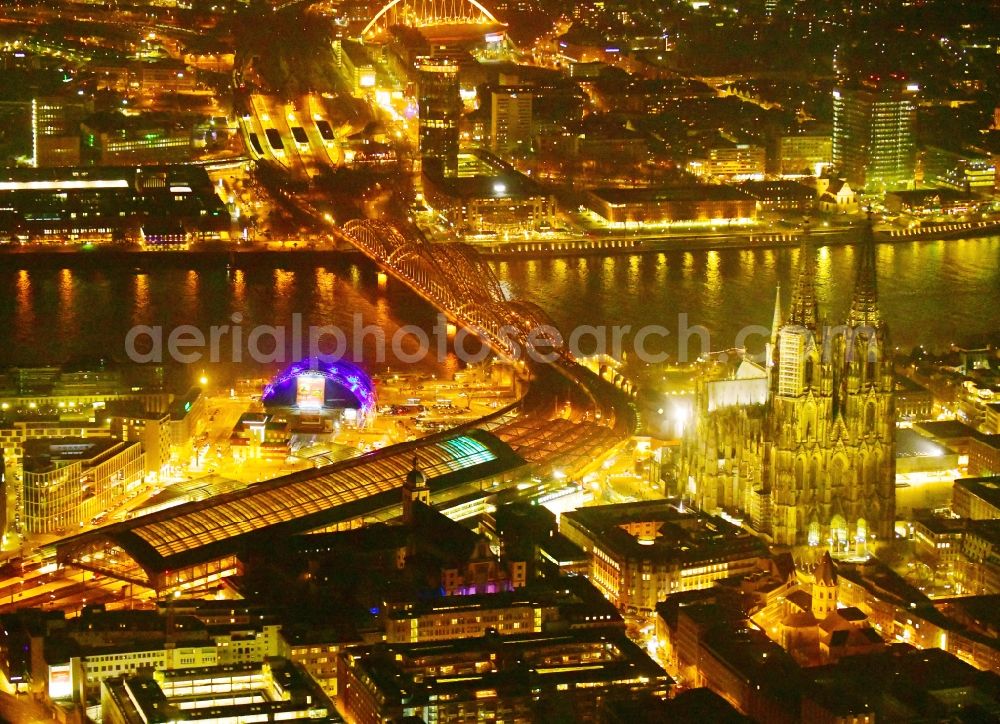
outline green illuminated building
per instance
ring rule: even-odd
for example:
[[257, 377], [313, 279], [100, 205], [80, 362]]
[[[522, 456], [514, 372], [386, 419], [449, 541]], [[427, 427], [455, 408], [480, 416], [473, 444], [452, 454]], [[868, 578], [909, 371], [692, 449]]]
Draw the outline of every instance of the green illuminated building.
[[853, 187], [875, 192], [911, 187], [914, 181], [915, 157], [915, 143], [914, 130], [916, 112], [914, 98], [918, 87], [896, 81], [889, 83], [876, 81], [862, 85], [841, 87], [834, 90], [834, 122], [832, 152], [832, 161], [835, 168]]

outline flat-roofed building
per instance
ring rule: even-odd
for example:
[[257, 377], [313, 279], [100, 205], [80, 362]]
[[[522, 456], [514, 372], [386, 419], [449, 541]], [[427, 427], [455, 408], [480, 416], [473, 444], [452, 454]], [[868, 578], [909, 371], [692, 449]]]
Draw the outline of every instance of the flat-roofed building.
[[688, 170], [700, 176], [715, 177], [762, 177], [765, 172], [766, 154], [764, 147], [755, 144], [731, 142], [721, 139], [705, 149], [701, 155], [688, 163]]
[[747, 181], [739, 185], [740, 189], [756, 200], [760, 211], [805, 213], [812, 209], [816, 195], [812, 189], [795, 181], [778, 181]]
[[81, 158], [81, 142], [80, 125], [87, 112], [85, 104], [80, 99], [52, 97], [40, 97], [32, 100], [31, 109], [33, 151], [34, 166], [39, 168], [50, 167], [70, 167], [79, 165]]
[[986, 154], [964, 150], [957, 150], [935, 146], [924, 146], [922, 154], [924, 181], [928, 186], [939, 186], [966, 192], [989, 194], [994, 190], [996, 170], [991, 158]]
[[914, 180], [915, 164], [915, 126], [916, 118], [915, 87], [895, 80], [884, 79], [864, 84], [840, 86], [833, 91], [833, 124], [832, 161], [839, 173], [843, 174], [854, 188], [863, 188], [872, 192], [911, 186]]
[[920, 433], [957, 452], [960, 457], [960, 464], [966, 464], [970, 442], [978, 433], [974, 428], [958, 420], [931, 420], [916, 423], [912, 426]]
[[799, 694], [802, 704], [796, 720], [813, 724], [872, 724], [889, 721], [939, 720], [962, 719], [972, 711], [992, 720], [1000, 713], [996, 675], [978, 669], [969, 663], [967, 656], [948, 653], [935, 647], [919, 648], [903, 644], [896, 644], [880, 652], [861, 654], [843, 659], [834, 664], [803, 670], [804, 681]]
[[63, 439], [26, 441], [23, 468], [23, 492], [24, 524], [28, 533], [54, 533], [75, 530], [95, 517], [118, 506], [141, 484], [145, 474], [145, 460], [141, 445], [108, 438], [61, 438]]
[[160, 59], [150, 62], [141, 62], [133, 63], [131, 67], [132, 72], [131, 79], [132, 85], [145, 95], [152, 95], [168, 93], [184, 93], [196, 90], [197, 84], [195, 73], [190, 71], [182, 61], [170, 59]]
[[533, 129], [532, 117], [533, 95], [530, 87], [502, 86], [491, 90], [491, 113], [490, 140], [493, 152], [504, 153], [517, 148], [527, 149], [531, 144]]
[[793, 175], [814, 174], [831, 163], [832, 137], [830, 130], [822, 130], [782, 135], [777, 139], [775, 153], [776, 171], [782, 175]]
[[897, 422], [904, 421], [922, 421], [931, 419], [933, 415], [934, 396], [931, 391], [908, 377], [897, 375], [895, 379], [895, 405]]
[[611, 225], [623, 226], [632, 225], [659, 225], [705, 223], [747, 223], [757, 219], [757, 201], [745, 192], [730, 186], [699, 184], [673, 187], [627, 189], [623, 188], [596, 188], [587, 192], [587, 207]]
[[171, 721], [204, 722], [214, 724], [238, 724], [303, 719], [312, 722], [340, 722], [332, 703], [309, 677], [288, 660], [276, 658], [256, 665], [228, 666], [160, 671], [150, 674], [130, 674], [102, 681], [101, 690], [102, 721], [112, 724], [148, 724]]
[[136, 239], [138, 226], [152, 219], [170, 219], [184, 224], [190, 233], [206, 238], [221, 238], [230, 229], [230, 216], [204, 168], [192, 166], [151, 167], [147, 166], [50, 169], [6, 169], [0, 172], [0, 204], [15, 210], [11, 228], [0, 228], [0, 237], [40, 241], [71, 242]]
[[19, 617], [32, 624], [35, 632], [29, 643], [33, 689], [53, 700], [95, 701], [103, 681], [120, 676], [171, 670], [213, 667], [258, 665], [271, 657], [284, 656], [287, 652], [286, 643], [280, 635], [281, 626], [273, 617], [240, 602], [172, 600], [157, 611], [105, 611], [102, 606], [85, 608], [79, 617], [67, 621], [50, 616], [39, 623], [36, 610], [17, 612], [8, 623], [14, 625]]
[[124, 441], [141, 443], [145, 458], [145, 466], [147, 473], [160, 474], [169, 463], [171, 458], [172, 432], [169, 413], [164, 412], [140, 412], [135, 414], [112, 417], [111, 424], [112, 435]]
[[349, 40], [340, 40], [338, 57], [344, 73], [351, 83], [351, 89], [354, 94], [358, 95], [373, 91], [376, 84], [376, 71], [368, 50], [363, 44]]
[[957, 470], [959, 466], [958, 453], [911, 428], [896, 429], [895, 435], [896, 443], [896, 475], [904, 475], [916, 473], [944, 473]]
[[961, 555], [956, 566], [955, 579], [961, 585], [957, 592], [975, 595], [991, 595], [1000, 594], [1000, 520], [962, 520], [967, 525], [961, 543]]
[[1000, 474], [989, 477], [957, 479], [954, 483], [952, 505], [952, 512], [959, 517], [973, 519], [993, 519], [1000, 518]]
[[200, 387], [193, 387], [182, 396], [174, 400], [169, 409], [172, 444], [176, 446], [184, 446], [201, 430], [206, 412], [206, 399]]
[[954, 480], [959, 474], [959, 456], [957, 452], [912, 428], [896, 428], [895, 433], [895, 496], [896, 516], [901, 519], [908, 519], [918, 510], [946, 508], [950, 503]]
[[385, 624], [385, 640], [390, 643], [417, 643], [440, 640], [481, 637], [492, 631], [501, 636], [592, 628], [624, 627], [624, 622], [617, 610], [584, 578], [562, 577], [533, 583], [514, 591], [483, 595], [446, 597], [430, 602], [402, 602], [389, 605], [383, 613]]
[[966, 521], [962, 519], [935, 517], [925, 517], [913, 521], [915, 549], [919, 556], [925, 560], [930, 561], [936, 566], [940, 565], [950, 570], [958, 559], [961, 553], [963, 537], [968, 526]]
[[938, 215], [942, 214], [959, 215], [964, 214], [974, 209], [981, 203], [980, 199], [967, 192], [948, 188], [936, 188], [901, 191], [893, 191], [885, 194], [885, 204], [888, 211], [894, 214], [907, 214], [919, 216], [926, 215]]
[[436, 159], [439, 163], [443, 177], [454, 177], [458, 171], [459, 137], [459, 123], [463, 108], [459, 87], [459, 64], [451, 58], [420, 57], [417, 62], [418, 91], [419, 151], [423, 164]]
[[352, 631], [346, 631], [339, 627], [337, 622], [330, 622], [329, 627], [314, 622], [293, 621], [282, 628], [281, 635], [285, 642], [286, 655], [290, 661], [303, 668], [332, 700], [338, 696], [337, 680], [337, 668], [338, 654], [349, 645], [358, 645], [364, 642]]
[[988, 403], [984, 405], [984, 417], [983, 428], [986, 433], [991, 434], [1000, 434], [1000, 402]]
[[619, 610], [635, 613], [653, 613], [656, 603], [672, 593], [709, 587], [716, 581], [755, 570], [760, 559], [766, 555], [766, 548], [760, 539], [721, 518], [686, 507], [675, 499], [581, 508], [561, 515], [560, 532], [591, 556], [590, 579]]
[[442, 212], [461, 235], [506, 239], [512, 236], [519, 237], [551, 227], [555, 211], [555, 198], [543, 187], [491, 153], [477, 150], [459, 155], [457, 175], [448, 175], [443, 165], [436, 159], [426, 159], [423, 165], [423, 181], [425, 197], [429, 205]]
[[978, 434], [969, 441], [969, 452], [968, 471], [970, 476], [981, 476], [1000, 475], [1000, 434]]
[[141, 117], [95, 116], [82, 125], [84, 154], [98, 165], [132, 165], [185, 163], [193, 158], [193, 132], [191, 127], [175, 122], [151, 123]]
[[673, 682], [655, 662], [619, 629], [574, 630], [560, 635], [542, 634], [458, 639], [421, 644], [395, 644], [348, 648], [339, 655], [338, 672], [341, 711], [351, 720], [361, 724], [379, 724], [414, 716], [437, 722], [480, 721], [598, 721], [602, 702], [613, 695], [626, 697], [649, 693], [664, 698]]

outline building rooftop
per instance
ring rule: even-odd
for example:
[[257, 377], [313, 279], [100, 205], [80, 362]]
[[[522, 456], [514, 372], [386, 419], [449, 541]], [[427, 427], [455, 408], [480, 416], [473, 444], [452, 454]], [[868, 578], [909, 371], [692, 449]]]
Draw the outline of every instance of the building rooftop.
[[930, 435], [935, 438], [944, 440], [957, 439], [972, 437], [976, 435], [976, 430], [970, 426], [958, 420], [937, 420], [935, 421], [926, 421], [915, 423], [913, 427]]
[[95, 190], [114, 191], [150, 189], [154, 186], [143, 186], [153, 180], [164, 182], [155, 186], [156, 190], [167, 191], [170, 186], [212, 191], [212, 185], [204, 167], [188, 165], [132, 167], [120, 166], [100, 166], [81, 168], [0, 168], [0, 192], [61, 192], [83, 190]]
[[[725, 520], [683, 507], [675, 500], [659, 500], [582, 508], [562, 514], [563, 520], [589, 531], [594, 538], [600, 538], [611, 548], [627, 555], [684, 563], [738, 554], [767, 556], [766, 548], [760, 540]], [[626, 529], [630, 525], [648, 523], [659, 524], [653, 537], [635, 535]]]
[[462, 612], [520, 607], [559, 607], [561, 618], [571, 625], [579, 619], [580, 623], [600, 620], [604, 626], [624, 625], [622, 617], [611, 603], [585, 578], [568, 576], [548, 579], [541, 579], [516, 590], [487, 594], [451, 596], [409, 604], [397, 605], [388, 612], [389, 617], [398, 620], [408, 619], [435, 613]]
[[621, 205], [639, 203], [670, 202], [752, 200], [751, 196], [738, 188], [724, 185], [691, 184], [683, 186], [644, 188], [613, 188], [605, 187], [592, 189], [590, 193], [611, 205]]
[[80, 462], [85, 466], [93, 466], [137, 443], [126, 443], [114, 438], [90, 437], [67, 437], [55, 439], [29, 439], [24, 442], [24, 457], [23, 468], [25, 472], [39, 474], [44, 473], [75, 462]]
[[609, 700], [605, 706], [605, 721], [609, 724], [660, 724], [664, 722], [709, 722], [713, 724], [750, 724], [753, 720], [743, 715], [726, 700], [707, 687], [700, 687], [682, 691], [673, 698], [665, 700], [650, 696], [643, 696], [626, 699]]
[[932, 189], [900, 190], [887, 192], [887, 195], [891, 195], [896, 197], [907, 203], [914, 204], [924, 203], [933, 200], [940, 200], [941, 202], [971, 200], [976, 198], [974, 195], [954, 189], [948, 188], [934, 188]]
[[[412, 466], [413, 449], [419, 449], [421, 464], [432, 491], [452, 487], [518, 467], [525, 462], [494, 435], [478, 429], [464, 434], [447, 433], [409, 445], [396, 446], [315, 469], [290, 474], [206, 500], [194, 501], [61, 541], [59, 556], [70, 556], [87, 545], [117, 546], [135, 563], [130, 576], [139, 580], [169, 571], [234, 555], [243, 540], [266, 531], [290, 535], [323, 528], [335, 521], [351, 519], [370, 511], [394, 505], [399, 499], [401, 485]], [[125, 574], [124, 568], [112, 575]]]
[[979, 433], [974, 437], [977, 443], [993, 449], [995, 450], [1000, 449], [1000, 434], [983, 434]]
[[964, 478], [955, 480], [954, 485], [961, 487], [969, 491], [973, 495], [980, 498], [993, 507], [1000, 508], [1000, 475], [995, 476], [971, 478]]
[[795, 181], [785, 180], [767, 180], [763, 181], [747, 181], [740, 184], [739, 188], [751, 196], [758, 199], [788, 199], [811, 200], [815, 194], [814, 189]]
[[917, 519], [914, 522], [922, 526], [935, 535], [959, 534], [967, 529], [969, 520], [958, 518], [948, 518], [937, 516], [929, 516]]
[[991, 595], [969, 596], [935, 601], [934, 605], [946, 615], [956, 621], [995, 638], [1000, 634], [1000, 593]]
[[896, 375], [894, 378], [896, 392], [924, 392], [930, 394], [929, 390], [927, 388], [908, 377], [901, 375]]
[[521, 173], [498, 157], [484, 150], [476, 149], [459, 155], [458, 177], [444, 177], [440, 163], [431, 158], [424, 163], [424, 173], [438, 189], [451, 196], [463, 198], [504, 198], [519, 199], [547, 195], [546, 191], [535, 181]]
[[[444, 695], [452, 699], [475, 698], [479, 692], [490, 691], [493, 697], [537, 696], [538, 691], [555, 690], [561, 683], [570, 686], [605, 685], [617, 686], [628, 685], [665, 689], [672, 684], [671, 678], [619, 628], [576, 629], [563, 635], [539, 634], [482, 637], [413, 644], [392, 644], [350, 648], [341, 653], [341, 660], [364, 672], [362, 676], [377, 687], [384, 700], [413, 706]], [[441, 675], [441, 668], [447, 668], [453, 673]]]
[[560, 533], [555, 532], [552, 536], [539, 542], [539, 548], [543, 557], [558, 565], [584, 561], [589, 561], [589, 555], [581, 548]]
[[733, 628], [726, 626], [720, 626], [704, 632], [701, 639], [707, 654], [717, 659], [733, 674], [752, 685], [756, 685], [775, 699], [798, 710], [797, 703], [801, 690], [801, 669], [784, 649], [762, 632], [754, 628]]
[[911, 428], [898, 428], [895, 433], [897, 458], [918, 457], [942, 457], [955, 454], [955, 452]]
[[164, 724], [177, 721], [274, 721], [288, 719], [308, 718], [312, 722], [340, 722], [332, 705], [313, 682], [284, 659], [271, 659], [263, 665], [235, 665], [159, 671], [152, 678], [145, 676], [116, 677], [102, 683], [106, 695], [105, 706], [113, 708], [117, 720], [129, 724]]
[[951, 715], [959, 715], [961, 721], [995, 721], [1000, 712], [1000, 677], [993, 673], [980, 671], [941, 649], [918, 650], [906, 645], [893, 645], [883, 652], [845, 657], [836, 664], [805, 669], [809, 681], [804, 690], [804, 696], [841, 715], [868, 713], [877, 721], [914, 720], [951, 720]]

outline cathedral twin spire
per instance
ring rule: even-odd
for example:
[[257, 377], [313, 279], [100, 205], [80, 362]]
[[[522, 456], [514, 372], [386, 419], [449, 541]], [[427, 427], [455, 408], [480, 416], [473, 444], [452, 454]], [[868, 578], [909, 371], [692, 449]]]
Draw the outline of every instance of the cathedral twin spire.
[[[847, 324], [852, 327], [866, 326], [875, 329], [881, 322], [878, 303], [876, 260], [876, 252], [870, 215], [861, 242], [858, 246], [855, 286]], [[818, 303], [816, 293], [816, 263], [814, 246], [808, 231], [802, 235], [799, 253], [798, 276], [795, 282], [787, 323], [817, 331], [819, 322]], [[775, 314], [772, 327], [772, 339], [780, 325], [780, 284], [775, 303]]]
[[817, 329], [819, 317], [816, 294], [815, 271], [815, 251], [808, 230], [802, 236], [799, 252], [799, 264], [798, 277], [795, 283], [789, 314], [789, 323], [813, 330]]
[[876, 328], [881, 322], [878, 305], [876, 255], [871, 218], [870, 215], [858, 253], [858, 259], [854, 294], [847, 324], [853, 328], [862, 327]]

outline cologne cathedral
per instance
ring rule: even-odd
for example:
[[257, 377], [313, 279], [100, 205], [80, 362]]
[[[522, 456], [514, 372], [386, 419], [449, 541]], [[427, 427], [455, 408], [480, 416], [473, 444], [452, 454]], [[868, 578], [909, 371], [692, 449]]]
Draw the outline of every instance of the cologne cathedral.
[[821, 316], [816, 297], [816, 254], [806, 235], [799, 253], [799, 267], [789, 311], [783, 316], [778, 292], [770, 342], [762, 365], [743, 354], [733, 364], [716, 363], [699, 382], [692, 421], [682, 447], [681, 478], [696, 505], [706, 511], [724, 511], [741, 516], [774, 544], [824, 546], [836, 551], [856, 550], [893, 537], [895, 505], [895, 428], [893, 364], [887, 326], [879, 311], [874, 243], [870, 224], [861, 243], [855, 247], [857, 261], [853, 300], [843, 323], [832, 323]]

